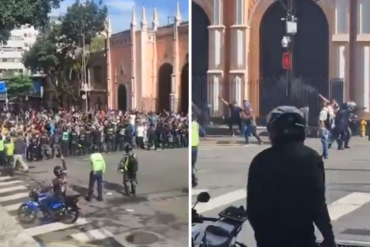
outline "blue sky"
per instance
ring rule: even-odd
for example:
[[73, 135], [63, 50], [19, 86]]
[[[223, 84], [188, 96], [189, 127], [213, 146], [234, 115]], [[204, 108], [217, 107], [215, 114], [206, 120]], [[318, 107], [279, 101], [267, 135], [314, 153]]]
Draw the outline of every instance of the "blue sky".
[[[160, 25], [168, 25], [168, 17], [173, 17], [176, 12], [176, 5], [178, 1], [179, 3], [183, 21], [188, 19], [189, 4], [189, 0], [122, 0], [103, 0], [103, 3], [108, 7], [109, 15], [111, 20], [113, 33], [119, 32], [127, 29], [130, 27], [131, 15], [133, 7], [135, 6], [138, 25], [140, 23], [142, 6], [145, 6], [146, 10], [148, 25], [152, 25], [151, 24], [153, 13], [153, 8], [156, 7], [157, 9], [159, 20]], [[60, 8], [52, 11], [51, 15], [58, 16], [66, 12], [66, 10], [69, 6], [75, 2], [75, 0], [65, 0], [61, 4]]]

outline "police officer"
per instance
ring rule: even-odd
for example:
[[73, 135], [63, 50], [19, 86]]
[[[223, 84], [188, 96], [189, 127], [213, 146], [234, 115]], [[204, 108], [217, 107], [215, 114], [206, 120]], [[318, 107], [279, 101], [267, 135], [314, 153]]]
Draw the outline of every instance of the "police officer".
[[192, 118], [192, 131], [191, 136], [192, 134], [191, 143], [191, 151], [192, 171], [192, 187], [196, 187], [198, 184], [198, 180], [196, 176], [196, 172], [195, 165], [197, 160], [199, 141], [199, 130], [200, 128], [198, 123], [195, 118], [195, 115], [193, 115]]
[[123, 158], [121, 160], [118, 166], [117, 172], [121, 172], [123, 175], [123, 180], [124, 188], [126, 195], [130, 195], [130, 189], [129, 182], [131, 185], [131, 192], [135, 197], [136, 193], [137, 177], [138, 166], [138, 162], [136, 154], [132, 151], [132, 147], [129, 143], [125, 144], [125, 154]]
[[5, 148], [6, 160], [6, 165], [8, 169], [9, 175], [10, 176], [14, 176], [14, 166], [13, 168], [14, 160], [14, 144], [10, 137], [8, 135], [5, 140], [5, 145], [4, 143]]
[[62, 146], [62, 155], [65, 157], [69, 156], [69, 139], [70, 141], [69, 130], [68, 132], [67, 128], [64, 128], [63, 130], [61, 146]]
[[0, 165], [4, 166], [5, 164], [5, 157], [6, 159], [5, 150], [5, 146], [4, 141], [2, 135], [0, 135]]
[[108, 123], [107, 127], [106, 128], [106, 141], [105, 139], [106, 145], [106, 151], [109, 152], [113, 152], [114, 142], [114, 127], [112, 123]]
[[99, 201], [103, 201], [102, 183], [103, 177], [104, 172], [105, 174], [106, 164], [103, 155], [100, 153], [97, 146], [93, 145], [91, 149], [92, 153], [90, 156], [91, 168], [89, 183], [88, 194], [85, 199], [90, 202], [92, 199], [94, 189], [93, 188], [95, 184], [96, 181], [97, 184], [97, 191], [98, 195], [97, 200]]
[[79, 150], [80, 154], [85, 154], [83, 155], [87, 154], [86, 142], [86, 138], [85, 129], [82, 129], [80, 135], [78, 137], [79, 146]]
[[52, 136], [51, 140], [52, 146], [52, 156], [62, 156], [61, 145], [62, 137], [60, 131], [55, 131], [55, 132]]
[[73, 128], [71, 132], [70, 133], [70, 144], [71, 154], [72, 156], [76, 156], [77, 152], [77, 150], [78, 144], [77, 146], [78, 140], [78, 135], [74, 128]]
[[272, 145], [273, 146], [260, 152], [253, 160], [250, 165], [248, 176], [247, 195], [247, 212], [249, 221], [254, 231], [256, 242], [259, 247], [293, 247], [297, 246], [310, 247], [316, 246], [316, 241], [314, 224], [318, 227], [324, 239], [322, 246], [335, 246], [334, 236], [325, 199], [325, 176], [323, 160], [317, 152], [311, 148], [304, 145], [306, 134], [306, 122], [297, 108], [286, 106], [275, 109], [269, 114], [267, 128]]
[[50, 142], [49, 137], [46, 130], [42, 132], [40, 138], [40, 158], [43, 159], [44, 159], [46, 155], [47, 158], [50, 158], [50, 154], [49, 152], [50, 146]]

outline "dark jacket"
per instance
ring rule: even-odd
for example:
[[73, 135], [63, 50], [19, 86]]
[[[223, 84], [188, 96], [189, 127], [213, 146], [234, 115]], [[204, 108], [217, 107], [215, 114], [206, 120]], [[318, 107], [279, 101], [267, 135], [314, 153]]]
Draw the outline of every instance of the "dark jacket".
[[301, 143], [292, 143], [269, 148], [258, 154], [253, 160], [249, 168], [247, 194], [247, 210], [249, 221], [255, 233], [256, 242], [259, 247], [280, 246], [297, 246], [297, 242], [302, 246], [311, 246], [316, 242], [314, 224], [315, 223], [326, 241], [334, 241], [334, 236], [327, 207], [325, 200], [325, 177], [323, 160], [317, 152]]
[[14, 142], [14, 154], [17, 155], [22, 155], [24, 154], [27, 147], [25, 140], [22, 138], [17, 138]]

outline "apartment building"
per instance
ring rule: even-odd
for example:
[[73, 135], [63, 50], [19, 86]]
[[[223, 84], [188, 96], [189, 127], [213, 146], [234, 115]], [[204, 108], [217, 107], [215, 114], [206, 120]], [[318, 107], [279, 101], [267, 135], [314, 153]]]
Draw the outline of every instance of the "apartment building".
[[26, 73], [28, 72], [24, 66], [22, 62], [22, 58], [25, 51], [29, 50], [30, 47], [35, 43], [38, 33], [34, 28], [26, 25], [24, 25], [17, 29], [11, 31], [11, 35], [7, 43], [0, 43], [0, 77], [6, 77], [10, 75], [13, 75], [21, 73]]

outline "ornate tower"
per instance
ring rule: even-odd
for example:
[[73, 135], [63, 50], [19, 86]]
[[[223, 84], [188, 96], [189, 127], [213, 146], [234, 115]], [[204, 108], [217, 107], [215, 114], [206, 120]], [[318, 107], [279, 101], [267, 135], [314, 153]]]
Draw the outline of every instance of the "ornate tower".
[[114, 96], [113, 92], [116, 90], [113, 90], [115, 86], [114, 87], [114, 82], [112, 79], [111, 57], [110, 50], [110, 40], [112, 32], [111, 27], [110, 18], [108, 17], [106, 21], [105, 31], [106, 41], [106, 78], [108, 94], [107, 99], [107, 103], [109, 108], [112, 109], [114, 108]]
[[138, 101], [143, 98], [143, 88], [142, 88], [145, 83], [147, 79], [147, 68], [148, 62], [146, 56], [146, 52], [147, 48], [146, 45], [148, 38], [148, 31], [147, 22], [146, 11], [145, 6], [142, 7], [141, 22], [141, 29], [139, 37], [140, 37], [138, 53], [137, 55], [139, 59], [137, 62], [139, 63], [140, 71], [139, 79], [136, 83], [137, 95], [137, 106], [141, 106], [142, 101]]
[[[158, 93], [158, 85], [157, 87], [158, 79], [158, 64], [157, 45], [157, 32], [159, 24], [159, 20], [157, 10], [155, 7], [153, 10], [153, 14], [152, 27], [153, 33], [152, 37], [153, 43], [153, 54], [152, 73], [152, 91], [156, 92], [154, 93], [156, 94], [151, 96], [157, 97]], [[153, 109], [154, 111], [156, 107], [154, 103], [154, 105], [150, 107], [153, 107], [152, 111]]]
[[131, 30], [130, 29], [131, 45], [131, 83], [130, 81], [131, 103], [130, 105], [131, 109], [137, 108], [136, 107], [136, 94], [135, 96], [136, 90], [137, 77], [136, 72], [136, 25], [137, 27], [136, 18], [136, 13], [135, 6], [132, 11]]
[[178, 29], [181, 22], [181, 15], [179, 2], [177, 2], [177, 6], [175, 18], [174, 29], [173, 51], [173, 73], [171, 77], [171, 88], [170, 101], [171, 111], [175, 111], [177, 106], [177, 105], [176, 99], [180, 98], [179, 97], [178, 86], [180, 83], [180, 71], [179, 50], [179, 34]]

